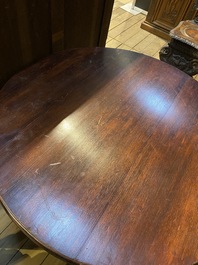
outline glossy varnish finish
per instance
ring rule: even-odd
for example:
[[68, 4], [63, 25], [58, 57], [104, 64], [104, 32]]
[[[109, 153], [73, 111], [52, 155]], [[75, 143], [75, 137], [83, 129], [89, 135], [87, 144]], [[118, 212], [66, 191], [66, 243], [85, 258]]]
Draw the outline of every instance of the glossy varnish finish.
[[76, 0], [69, 1], [63, 0], [19, 0], [15, 1], [11, 0], [1, 0], [0, 5], [0, 89], [11, 76], [28, 66], [54, 52], [60, 51], [66, 48], [105, 46], [112, 10], [114, 0], [88, 0], [84, 1]]
[[0, 148], [1, 152], [0, 167], [0, 193], [3, 204], [12, 217], [29, 236], [47, 249], [63, 258], [84, 264], [103, 265], [143, 264], [148, 265], [192, 264], [198, 260], [198, 211], [197, 207], [198, 173], [198, 124], [198, 87], [197, 82], [180, 71], [164, 63], [140, 54], [120, 50], [95, 48], [70, 50], [54, 55], [13, 77], [4, 87], [0, 94]]

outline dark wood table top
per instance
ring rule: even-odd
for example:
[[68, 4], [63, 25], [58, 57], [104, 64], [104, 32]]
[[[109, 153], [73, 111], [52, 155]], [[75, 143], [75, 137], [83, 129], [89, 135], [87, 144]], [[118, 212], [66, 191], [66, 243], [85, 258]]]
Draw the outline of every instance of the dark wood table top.
[[26, 234], [49, 251], [67, 260], [82, 264], [103, 265], [190, 265], [198, 261], [198, 83], [176, 68], [155, 59], [134, 52], [112, 49], [95, 48], [93, 49], [73, 49], [52, 56], [21, 72], [13, 77], [0, 92], [0, 189], [1, 201], [10, 215]]

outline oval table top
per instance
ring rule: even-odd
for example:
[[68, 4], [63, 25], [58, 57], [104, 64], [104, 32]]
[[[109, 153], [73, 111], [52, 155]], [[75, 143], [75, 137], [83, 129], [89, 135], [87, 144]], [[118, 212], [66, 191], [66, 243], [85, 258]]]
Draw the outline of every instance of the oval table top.
[[1, 202], [14, 220], [27, 235], [48, 250], [66, 260], [81, 264], [102, 265], [178, 265], [190, 265], [198, 261], [198, 83], [181, 71], [167, 64], [144, 55], [124, 50], [101, 48], [84, 48], [67, 50], [49, 57], [14, 76], [0, 92], [0, 184]]

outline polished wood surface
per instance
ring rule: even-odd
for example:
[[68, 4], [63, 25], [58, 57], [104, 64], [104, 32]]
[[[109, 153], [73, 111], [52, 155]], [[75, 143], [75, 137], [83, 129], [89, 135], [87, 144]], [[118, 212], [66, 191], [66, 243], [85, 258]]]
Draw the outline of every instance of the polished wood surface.
[[27, 235], [48, 250], [63, 258], [81, 264], [102, 265], [129, 265], [134, 264], [155, 265], [192, 264], [198, 260], [198, 199], [197, 195], [198, 185], [198, 85], [193, 79], [174, 67], [144, 55], [122, 50], [95, 48], [93, 49], [73, 49], [51, 56], [13, 77], [0, 92], [0, 148], [1, 152], [0, 167], [0, 189], [1, 201], [10, 215]]
[[0, 89], [12, 75], [52, 53], [62, 50], [66, 48], [105, 46], [112, 10], [114, 0], [88, 0], [84, 1], [76, 0], [69, 1], [63, 0], [44, 0], [40, 1], [36, 0], [4, 0], [0, 2]]

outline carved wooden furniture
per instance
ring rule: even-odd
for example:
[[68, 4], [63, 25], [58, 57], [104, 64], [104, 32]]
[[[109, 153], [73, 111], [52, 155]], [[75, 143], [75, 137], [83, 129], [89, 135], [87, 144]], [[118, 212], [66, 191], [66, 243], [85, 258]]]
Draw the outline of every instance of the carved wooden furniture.
[[65, 259], [81, 264], [97, 265], [101, 264], [114, 265], [159, 265], [192, 264], [198, 261], [198, 207], [197, 193], [198, 189], [198, 83], [190, 77], [172, 66], [144, 55], [123, 50], [95, 48], [67, 50], [47, 58], [13, 77], [0, 92], [0, 151], [0, 200], [12, 218], [28, 236], [49, 251]]
[[151, 3], [149, 7], [148, 14], [145, 20], [142, 24], [141, 27], [146, 30], [156, 35], [165, 39], [170, 40], [169, 32], [178, 25], [180, 21], [191, 19], [192, 19], [196, 16], [197, 12], [195, 8], [195, 1], [193, 0], [187, 0], [183, 1], [179, 0], [151, 0]]
[[23, 0], [17, 1], [9, 0], [1, 1], [0, 8], [0, 88], [12, 75], [25, 67], [54, 52], [62, 50], [69, 47], [86, 47], [105, 46], [111, 14], [113, 4], [114, 0], [88, 0], [84, 1], [74, 0], [70, 1], [62, 0]]
[[172, 30], [170, 32], [171, 40], [168, 46], [163, 47], [160, 51], [160, 60], [164, 61], [178, 68], [191, 76], [198, 74], [198, 26], [195, 22], [191, 20], [192, 21], [184, 21], [180, 22], [178, 26]]

